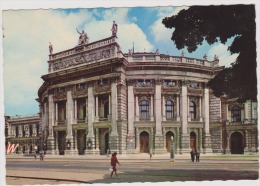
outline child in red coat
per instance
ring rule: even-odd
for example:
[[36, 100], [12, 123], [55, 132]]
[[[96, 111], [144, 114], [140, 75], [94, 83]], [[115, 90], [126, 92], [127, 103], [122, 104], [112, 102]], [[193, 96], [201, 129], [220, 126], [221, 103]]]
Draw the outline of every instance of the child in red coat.
[[119, 177], [117, 173], [116, 166], [117, 162], [119, 164], [118, 160], [116, 156], [117, 156], [117, 154], [115, 151], [112, 155], [111, 160], [111, 165], [113, 169], [111, 173], [111, 179], [113, 174], [115, 171], [115, 173], [117, 177], [118, 179]]

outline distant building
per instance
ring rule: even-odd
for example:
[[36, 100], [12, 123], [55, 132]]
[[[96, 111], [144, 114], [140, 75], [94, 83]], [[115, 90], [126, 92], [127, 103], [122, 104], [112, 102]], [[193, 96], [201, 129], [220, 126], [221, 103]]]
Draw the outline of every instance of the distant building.
[[[40, 132], [40, 119], [39, 115], [31, 115], [29, 116], [16, 116], [12, 117], [8, 116], [5, 116], [5, 127], [6, 145], [6, 147], [8, 143], [13, 144], [19, 144], [18, 148], [16, 149], [16, 153], [29, 153], [34, 152], [35, 146], [37, 146], [37, 149], [40, 148], [40, 141], [41, 137]], [[44, 140], [41, 141], [44, 142]]]

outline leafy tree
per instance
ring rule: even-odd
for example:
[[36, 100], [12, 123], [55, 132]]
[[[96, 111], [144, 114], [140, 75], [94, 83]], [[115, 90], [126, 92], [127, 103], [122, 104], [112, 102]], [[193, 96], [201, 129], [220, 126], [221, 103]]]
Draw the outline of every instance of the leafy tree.
[[231, 45], [228, 49], [231, 54], [238, 53], [236, 61], [232, 63], [230, 67], [224, 69], [208, 82], [208, 86], [212, 89], [215, 96], [219, 97], [226, 94], [230, 98], [238, 98], [239, 101], [243, 102], [247, 100], [257, 100], [257, 88], [256, 65], [256, 34], [255, 11], [255, 5], [222, 5], [220, 6], [193, 6], [186, 10], [181, 10], [178, 14], [171, 17], [165, 17], [162, 22], [167, 28], [175, 28], [172, 35], [171, 39], [176, 45], [179, 50], [186, 47], [189, 52], [195, 51], [199, 45], [201, 45], [205, 39], [210, 44], [212, 44], [219, 41], [224, 44], [226, 43], [227, 39], [234, 37], [234, 39]]

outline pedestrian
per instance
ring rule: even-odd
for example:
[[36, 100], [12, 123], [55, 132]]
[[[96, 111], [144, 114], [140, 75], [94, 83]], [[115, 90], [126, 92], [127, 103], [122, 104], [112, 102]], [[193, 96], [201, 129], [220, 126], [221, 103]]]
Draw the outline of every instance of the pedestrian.
[[193, 163], [195, 158], [195, 156], [194, 158], [195, 153], [193, 149], [190, 153], [191, 155], [191, 159]]
[[196, 162], [199, 162], [200, 160], [200, 154], [199, 150], [196, 154]]
[[43, 162], [44, 156], [44, 151], [42, 149], [40, 152], [40, 160], [42, 160]]
[[116, 176], [118, 179], [119, 177], [117, 173], [116, 164], [119, 164], [120, 165], [116, 156], [117, 156], [117, 154], [115, 151], [112, 155], [111, 160], [111, 165], [113, 170], [112, 170], [111, 174], [111, 178], [112, 178], [114, 171]]

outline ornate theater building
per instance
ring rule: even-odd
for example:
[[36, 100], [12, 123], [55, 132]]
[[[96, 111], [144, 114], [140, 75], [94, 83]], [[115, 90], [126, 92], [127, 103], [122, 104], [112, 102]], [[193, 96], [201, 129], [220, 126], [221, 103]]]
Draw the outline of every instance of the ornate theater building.
[[208, 61], [206, 54], [203, 59], [186, 58], [183, 52], [180, 56], [172, 56], [160, 54], [158, 50], [154, 53], [129, 51], [128, 53], [122, 53], [115, 31], [111, 37], [89, 43], [87, 33], [81, 32], [77, 46], [54, 54], [50, 44], [50, 52], [48, 64], [48, 73], [42, 76], [44, 82], [38, 92], [40, 107], [40, 120], [42, 131], [46, 137], [47, 153], [63, 155], [72, 154], [105, 154], [116, 150], [120, 154], [145, 153], [159, 154], [169, 152], [172, 138], [174, 142], [175, 154], [189, 153], [193, 149], [205, 153], [231, 153], [238, 154], [258, 152], [257, 113], [257, 103], [249, 101], [243, 104], [239, 104], [234, 100], [214, 97], [211, 90], [207, 87], [207, 82], [223, 69], [219, 64], [219, 60], [216, 56], [213, 61]]

